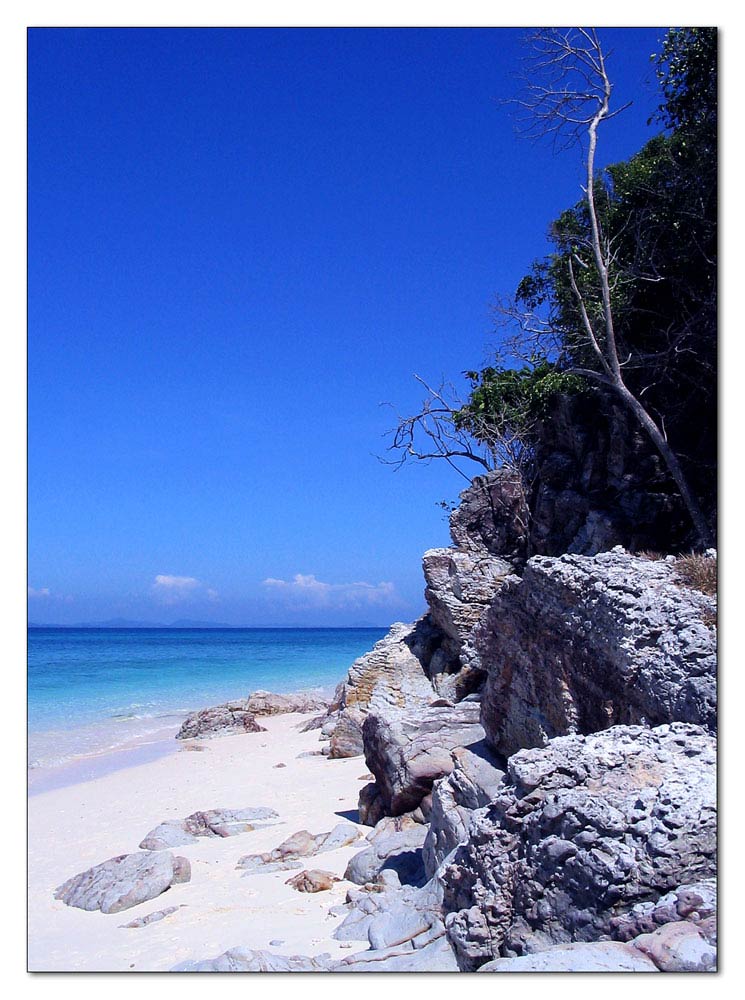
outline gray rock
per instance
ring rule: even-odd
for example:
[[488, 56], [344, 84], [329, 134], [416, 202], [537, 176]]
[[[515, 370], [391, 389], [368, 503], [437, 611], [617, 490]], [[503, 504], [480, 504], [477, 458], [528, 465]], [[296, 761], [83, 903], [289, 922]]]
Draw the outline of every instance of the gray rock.
[[187, 716], [176, 736], [178, 740], [211, 738], [215, 736], [239, 733], [254, 733], [267, 731], [256, 720], [254, 715], [245, 709], [246, 701], [242, 700], [200, 710]]
[[468, 641], [489, 673], [482, 695], [482, 721], [490, 744], [505, 757], [521, 748], [543, 746], [556, 736], [574, 732], [591, 733], [619, 724], [658, 725], [676, 721], [693, 722], [713, 730], [716, 726], [716, 630], [708, 624], [716, 608], [716, 599], [679, 586], [673, 562], [645, 560], [618, 549], [592, 557], [565, 555], [558, 558], [535, 557], [528, 561], [523, 578], [510, 577]]
[[348, 863], [344, 877], [350, 881], [363, 885], [374, 880], [383, 869], [395, 871], [401, 883], [414, 884], [421, 884], [425, 881], [422, 854], [422, 849], [427, 832], [426, 825], [415, 823], [403, 830], [388, 832], [374, 839], [368, 848], [354, 856]]
[[647, 956], [630, 945], [617, 942], [601, 941], [596, 942], [559, 945], [537, 953], [517, 957], [496, 959], [481, 966], [478, 972], [658, 972], [658, 968]]
[[714, 738], [699, 727], [679, 723], [650, 730], [639, 727], [616, 727], [598, 734], [557, 738], [544, 749], [520, 751], [508, 761], [508, 779], [491, 804], [472, 813], [467, 840], [444, 861], [439, 872], [448, 932], [463, 969], [473, 969], [491, 959], [541, 951], [553, 945], [612, 937], [620, 916], [646, 900], [658, 898], [676, 887], [713, 877], [716, 870], [716, 763]]
[[353, 825], [346, 823], [339, 823], [329, 832], [314, 835], [305, 830], [299, 831], [288, 838], [270, 852], [254, 855], [247, 855], [239, 859], [236, 867], [245, 870], [247, 874], [260, 874], [302, 866], [295, 863], [298, 859], [313, 856], [319, 853], [332, 851], [353, 843], [360, 838], [359, 830]]
[[699, 926], [711, 944], [716, 944], [717, 887], [715, 878], [711, 878], [692, 884], [680, 886], [662, 896], [655, 901], [645, 901], [636, 905], [627, 912], [611, 919], [611, 933], [613, 938], [623, 941], [630, 941], [640, 935], [653, 932], [662, 925], [686, 920]]
[[477, 702], [464, 701], [454, 706], [430, 707], [414, 714], [388, 717], [372, 713], [367, 716], [363, 729], [366, 762], [375, 779], [384, 814], [397, 815], [415, 809], [430, 792], [434, 781], [450, 773], [453, 767], [451, 752], [454, 748], [480, 742], [485, 734], [479, 722], [479, 706]]
[[452, 949], [448, 945], [447, 938], [444, 934], [418, 949], [410, 942], [383, 949], [373, 949], [346, 957], [332, 967], [330, 971], [339, 972], [453, 972], [459, 971]]
[[249, 695], [245, 703], [245, 710], [256, 716], [269, 716], [295, 713], [304, 714], [317, 713], [328, 708], [328, 701], [316, 695], [305, 692], [298, 692], [287, 694], [279, 694], [261, 690], [257, 690]]
[[176, 883], [188, 882], [192, 876], [188, 859], [173, 856], [170, 852], [155, 852], [145, 851], [113, 858], [71, 878], [58, 888], [53, 895], [68, 905], [90, 911], [99, 910], [104, 913], [115, 913], [156, 897]]
[[273, 825], [256, 821], [277, 819], [278, 815], [274, 810], [262, 807], [238, 810], [226, 809], [217, 809], [196, 812], [182, 820], [165, 821], [149, 832], [139, 845], [141, 849], [156, 851], [194, 843], [199, 837], [227, 837], [250, 831], [262, 826]]
[[155, 922], [158, 922], [180, 909], [183, 906], [172, 906], [164, 909], [152, 912], [142, 917], [133, 920], [125, 924], [120, 926], [124, 928], [133, 929], [143, 927]]
[[329, 751], [328, 756], [333, 759], [353, 757], [362, 755], [363, 751], [362, 726], [364, 719], [363, 713], [350, 708], [340, 714], [337, 722], [330, 736]]
[[235, 947], [212, 959], [179, 963], [170, 970], [174, 972], [306, 972], [329, 971], [331, 966], [330, 955], [324, 954], [314, 957], [277, 955], [271, 952], [240, 947]]
[[482, 744], [471, 749], [457, 748], [451, 752], [454, 768], [450, 775], [435, 782], [432, 794], [432, 806], [429, 829], [423, 848], [423, 858], [427, 876], [432, 877], [448, 854], [458, 845], [466, 841], [472, 812], [490, 803], [500, 791], [505, 775], [486, 745]]
[[423, 569], [426, 582], [425, 597], [430, 609], [430, 617], [433, 623], [442, 633], [444, 638], [429, 664], [428, 673], [436, 690], [454, 702], [479, 689], [483, 683], [484, 674], [473, 655], [467, 667], [462, 667], [460, 656], [464, 644], [486, 608], [494, 599], [503, 582], [513, 571], [511, 564], [485, 552], [475, 552], [449, 548], [441, 548], [426, 551], [423, 558]]

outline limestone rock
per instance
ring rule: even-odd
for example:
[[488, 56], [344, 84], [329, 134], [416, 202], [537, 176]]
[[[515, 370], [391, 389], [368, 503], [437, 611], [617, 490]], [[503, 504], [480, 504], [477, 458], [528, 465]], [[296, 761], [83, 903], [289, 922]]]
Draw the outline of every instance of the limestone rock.
[[341, 880], [332, 873], [317, 869], [304, 870], [295, 876], [287, 880], [285, 884], [289, 884], [299, 892], [308, 893], [315, 893], [331, 889], [335, 883]]
[[608, 941], [574, 943], [556, 946], [534, 954], [493, 960], [480, 967], [479, 972], [658, 972], [658, 968], [646, 955], [630, 945]]
[[155, 851], [194, 843], [200, 837], [229, 837], [271, 824], [255, 822], [257, 821], [277, 819], [278, 815], [273, 809], [261, 807], [238, 810], [218, 809], [197, 812], [181, 820], [173, 820], [165, 821], [149, 832], [139, 845], [141, 849]]
[[677, 723], [651, 729], [620, 726], [597, 734], [556, 738], [545, 749], [520, 751], [508, 761], [508, 778], [491, 804], [472, 813], [467, 840], [444, 861], [437, 876], [442, 882], [447, 931], [463, 969], [473, 969], [491, 959], [542, 951], [553, 945], [613, 936], [620, 915], [646, 900], [658, 898], [680, 886], [714, 876], [716, 869], [716, 774], [715, 739], [700, 727]]
[[716, 944], [717, 880], [712, 877], [693, 884], [682, 885], [654, 901], [645, 901], [635, 905], [627, 912], [611, 919], [611, 933], [614, 938], [623, 941], [629, 941], [640, 935], [653, 932], [663, 925], [684, 920], [694, 923], [700, 927], [710, 943]]
[[262, 732], [266, 731], [256, 720], [253, 714], [245, 709], [245, 699], [209, 708], [203, 709], [189, 715], [182, 724], [176, 738], [181, 740], [188, 739], [203, 739], [225, 734]]
[[366, 763], [375, 778], [384, 813], [398, 815], [416, 808], [431, 791], [434, 781], [450, 773], [453, 763], [450, 751], [457, 747], [477, 743], [483, 739], [484, 732], [479, 722], [479, 703], [471, 701], [464, 701], [454, 706], [444, 705], [425, 709], [417, 713], [391, 717], [375, 714], [368, 714], [363, 729]]
[[154, 898], [164, 892], [173, 884], [190, 881], [191, 872], [188, 860], [165, 851], [157, 852], [144, 851], [112, 858], [68, 880], [55, 891], [55, 897], [68, 905], [90, 911], [99, 910], [104, 913], [115, 913]]
[[482, 721], [490, 744], [505, 757], [524, 747], [544, 746], [553, 737], [573, 732], [591, 733], [619, 724], [660, 725], [678, 720], [716, 728], [716, 631], [707, 623], [716, 607], [715, 599], [679, 586], [673, 562], [644, 560], [618, 549], [595, 556], [534, 557], [528, 562], [522, 579], [510, 578], [476, 628], [470, 642], [489, 673], [482, 694]]

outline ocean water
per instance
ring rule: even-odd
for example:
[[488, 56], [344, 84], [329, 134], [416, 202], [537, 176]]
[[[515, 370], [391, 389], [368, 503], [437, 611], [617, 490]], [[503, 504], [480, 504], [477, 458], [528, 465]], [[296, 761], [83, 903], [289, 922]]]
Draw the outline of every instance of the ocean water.
[[330, 692], [345, 675], [352, 662], [386, 634], [384, 629], [85, 629], [32, 628], [28, 634], [28, 747], [30, 768], [54, 766], [93, 755], [171, 737], [188, 711], [247, 696], [252, 690]]

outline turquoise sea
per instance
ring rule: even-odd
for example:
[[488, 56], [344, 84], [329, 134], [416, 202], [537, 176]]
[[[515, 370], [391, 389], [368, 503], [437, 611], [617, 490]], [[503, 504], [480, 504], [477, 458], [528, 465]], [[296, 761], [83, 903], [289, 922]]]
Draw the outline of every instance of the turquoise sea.
[[384, 629], [196, 629], [30, 628], [28, 634], [28, 738], [29, 766], [35, 768], [66, 763], [80, 758], [172, 736], [188, 711], [248, 695], [253, 690], [262, 689], [283, 692], [306, 690], [330, 692], [345, 675], [352, 662], [386, 634]]

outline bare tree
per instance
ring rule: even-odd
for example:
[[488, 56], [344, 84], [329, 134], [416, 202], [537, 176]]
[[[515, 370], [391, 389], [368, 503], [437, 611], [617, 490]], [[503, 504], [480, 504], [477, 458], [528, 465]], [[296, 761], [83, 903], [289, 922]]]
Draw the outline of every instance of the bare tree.
[[[523, 111], [524, 132], [535, 137], [549, 137], [559, 149], [580, 141], [584, 147], [585, 182], [583, 189], [589, 223], [589, 246], [599, 289], [600, 310], [592, 308], [578, 280], [579, 270], [590, 266], [576, 253], [570, 253], [568, 261], [568, 278], [576, 304], [583, 338], [594, 366], [572, 366], [571, 371], [611, 389], [635, 417], [656, 447], [679, 491], [702, 545], [711, 544], [712, 533], [701, 508], [689, 485], [679, 460], [668, 441], [663, 420], [655, 420], [640, 398], [628, 386], [624, 373], [633, 359], [620, 357], [612, 302], [614, 286], [623, 277], [616, 267], [615, 243], [603, 233], [596, 201], [595, 166], [599, 127], [621, 112], [627, 105], [611, 111], [612, 86], [606, 67], [606, 56], [594, 28], [543, 29], [532, 37], [533, 54], [524, 97], [515, 101]], [[550, 333], [543, 321], [526, 313], [515, 316], [523, 332], [538, 338]]]
[[435, 388], [416, 374], [415, 379], [427, 393], [418, 411], [407, 417], [397, 416], [397, 426], [390, 431], [391, 441], [387, 451], [396, 453], [396, 457], [381, 460], [398, 468], [411, 459], [428, 462], [434, 459], [444, 460], [469, 483], [472, 477], [461, 469], [462, 462], [475, 463], [484, 471], [505, 468], [518, 472], [526, 482], [532, 461], [532, 450], [528, 443], [524, 428], [519, 429], [492, 415], [482, 418], [470, 411], [452, 384], [443, 382]]

